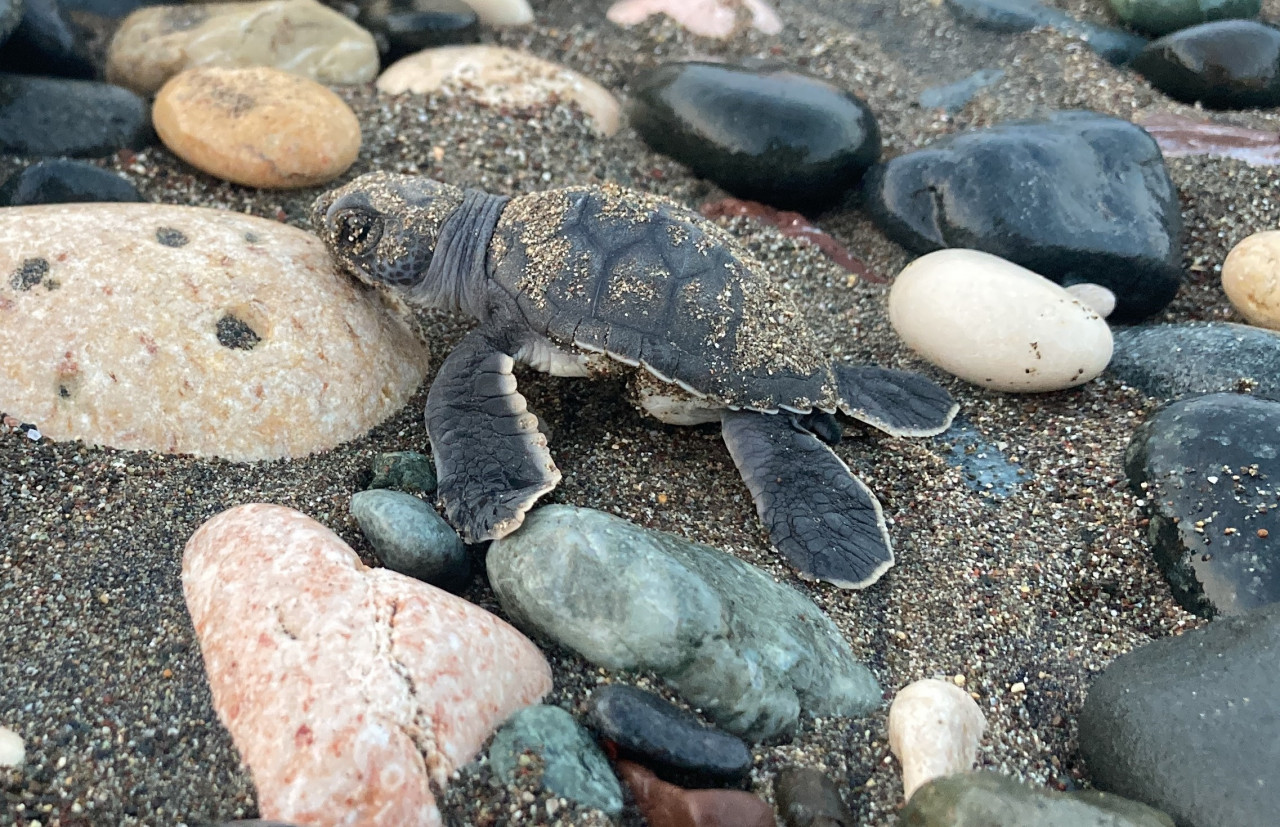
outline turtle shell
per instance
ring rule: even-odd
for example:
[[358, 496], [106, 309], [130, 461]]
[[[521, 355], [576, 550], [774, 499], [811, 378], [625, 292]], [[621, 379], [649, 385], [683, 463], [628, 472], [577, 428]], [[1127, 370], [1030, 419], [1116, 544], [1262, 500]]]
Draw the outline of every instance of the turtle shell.
[[570, 346], [643, 367], [660, 379], [726, 405], [770, 412], [781, 408], [805, 412], [815, 407], [830, 411], [838, 404], [829, 360], [822, 355], [798, 310], [726, 231], [668, 200], [611, 186], [552, 190], [513, 199], [500, 217], [489, 250], [487, 268], [497, 287], [509, 298], [528, 327], [562, 347]]

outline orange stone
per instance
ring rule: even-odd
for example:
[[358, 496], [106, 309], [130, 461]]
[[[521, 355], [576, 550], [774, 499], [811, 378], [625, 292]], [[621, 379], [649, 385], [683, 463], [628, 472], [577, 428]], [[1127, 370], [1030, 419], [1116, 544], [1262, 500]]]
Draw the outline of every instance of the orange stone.
[[642, 765], [625, 760], [617, 762], [616, 768], [620, 776], [630, 788], [640, 810], [651, 827], [776, 827], [776, 819], [769, 804], [754, 794], [740, 790], [718, 789], [688, 790], [661, 780], [651, 771]]

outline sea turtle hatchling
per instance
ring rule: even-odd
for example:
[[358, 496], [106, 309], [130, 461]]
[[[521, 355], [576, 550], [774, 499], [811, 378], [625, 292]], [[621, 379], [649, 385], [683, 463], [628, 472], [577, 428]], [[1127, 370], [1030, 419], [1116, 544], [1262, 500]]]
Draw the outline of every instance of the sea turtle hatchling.
[[499, 538], [517, 529], [535, 500], [558, 485], [560, 472], [511, 372], [516, 360], [553, 375], [591, 377], [627, 372], [637, 405], [664, 422], [678, 424], [716, 422], [776, 547], [805, 575], [854, 589], [872, 584], [894, 561], [879, 502], [825, 443], [839, 440], [836, 410], [893, 435], [929, 436], [945, 430], [958, 408], [946, 391], [918, 374], [876, 367], [835, 364], [821, 354], [797, 309], [729, 233], [670, 201], [610, 185], [566, 188], [509, 198], [413, 176], [371, 173], [318, 198], [313, 209], [314, 226], [336, 260], [370, 284], [391, 288], [411, 304], [467, 312], [480, 322], [443, 361], [428, 394], [425, 419], [439, 478], [439, 497], [446, 517], [469, 543]]

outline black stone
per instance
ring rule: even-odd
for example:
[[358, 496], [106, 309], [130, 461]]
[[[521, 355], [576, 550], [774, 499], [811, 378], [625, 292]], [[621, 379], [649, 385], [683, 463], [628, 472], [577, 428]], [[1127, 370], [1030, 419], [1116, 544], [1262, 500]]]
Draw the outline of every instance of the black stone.
[[1205, 107], [1227, 109], [1280, 106], [1280, 30], [1256, 21], [1229, 20], [1203, 24], [1180, 30], [1150, 43], [1132, 63], [1132, 67], [1163, 93], [1177, 100], [1189, 103], [1201, 102]]
[[738, 196], [812, 214], [838, 203], [880, 156], [879, 126], [867, 105], [852, 94], [821, 80], [787, 69], [758, 69], [720, 64], [689, 62], [663, 65], [638, 77], [633, 83], [629, 120], [650, 147], [691, 167], [693, 171]]
[[460, 0], [364, 0], [359, 5], [357, 22], [373, 34], [384, 62], [391, 61], [426, 48], [477, 42], [479, 33], [479, 23], [477, 13]]
[[261, 341], [261, 337], [244, 321], [233, 315], [227, 314], [220, 318], [216, 325], [216, 337], [221, 345], [230, 349], [251, 350]]
[[0, 206], [16, 206], [46, 204], [100, 202], [139, 202], [143, 200], [133, 184], [119, 175], [82, 161], [60, 160], [48, 160], [36, 163], [13, 175], [0, 186]]
[[1275, 827], [1280, 809], [1280, 784], [1275, 783], [1280, 762], [1280, 692], [1276, 691], [1280, 657], [1280, 606], [1273, 605], [1238, 617], [1223, 618], [1176, 637], [1160, 639], [1115, 660], [1091, 686], [1079, 718], [1079, 747], [1093, 782], [1102, 789], [1145, 802], [1169, 814], [1177, 824], [1199, 827]]
[[1032, 0], [947, 0], [947, 5], [958, 19], [976, 27], [998, 32], [1023, 32], [1039, 27], [1053, 28], [1068, 36], [1080, 39], [1107, 61], [1122, 66], [1139, 54], [1149, 41], [1122, 29], [1079, 20], [1060, 10]]
[[[22, 0], [0, 0], [0, 44], [4, 43], [7, 38], [11, 35], [21, 21], [24, 7]], [[0, 50], [0, 55], [4, 54]]]
[[814, 768], [788, 768], [780, 772], [774, 784], [774, 788], [778, 811], [786, 827], [857, 827], [857, 822], [841, 798], [838, 789], [828, 776]]
[[9, 71], [87, 79], [95, 78], [100, 73], [99, 60], [95, 60], [95, 40], [96, 34], [91, 27], [71, 19], [58, 0], [24, 0], [25, 10], [21, 22], [0, 54], [0, 68]]
[[1033, 121], [1017, 121], [953, 136], [873, 168], [864, 182], [867, 209], [887, 234], [912, 251], [921, 254], [948, 247], [970, 247], [1006, 258], [1064, 285], [1094, 281], [1117, 295], [1116, 322], [1144, 318], [1163, 308], [1175, 295], [1181, 276], [1181, 218], [1177, 195], [1156, 142], [1142, 129], [1126, 121], [1086, 111], [1070, 111]]
[[1125, 466], [1131, 487], [1144, 498], [1150, 519], [1148, 531], [1154, 555], [1171, 585], [1175, 599], [1189, 611], [1209, 617], [1219, 614], [1238, 614], [1280, 599], [1280, 403], [1237, 394], [1213, 394], [1174, 402], [1157, 412], [1135, 432], [1127, 451]]
[[98, 82], [0, 74], [0, 152], [32, 156], [69, 156], [90, 157], [107, 155], [124, 148], [139, 149], [152, 142], [148, 104], [140, 97], [127, 89]]
[[1222, 392], [1249, 393], [1257, 397], [1280, 401], [1280, 334], [1248, 325], [1212, 322], [1187, 323], [1130, 327], [1113, 330], [1114, 352], [1107, 370], [1118, 379], [1150, 396], [1167, 400], [1188, 396]]
[[175, 228], [169, 227], [159, 227], [156, 231], [155, 235], [157, 242], [167, 247], [178, 248], [182, 247], [189, 243], [188, 237], [181, 231]]
[[48, 261], [42, 258], [25, 258], [22, 263], [9, 277], [9, 283], [13, 289], [22, 292], [29, 290], [42, 282], [50, 269]]
[[615, 744], [619, 757], [642, 763], [662, 779], [687, 787], [707, 787], [738, 783], [747, 777], [752, 765], [752, 754], [739, 738], [703, 723], [694, 715], [645, 690], [622, 684], [611, 684], [595, 689], [587, 712], [586, 723], [604, 740]]

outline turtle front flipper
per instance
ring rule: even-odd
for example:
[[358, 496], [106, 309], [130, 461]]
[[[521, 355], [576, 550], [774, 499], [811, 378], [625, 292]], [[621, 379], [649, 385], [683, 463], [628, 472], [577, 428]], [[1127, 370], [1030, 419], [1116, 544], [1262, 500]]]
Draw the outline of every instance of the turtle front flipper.
[[871, 366], [834, 365], [833, 370], [838, 383], [840, 412], [894, 436], [930, 436], [946, 431], [959, 407], [945, 389], [918, 373]]
[[443, 362], [427, 396], [426, 421], [439, 481], [439, 497], [446, 518], [468, 543], [501, 538], [518, 528], [535, 500], [556, 487], [562, 477], [547, 448], [546, 436], [539, 430], [536, 416], [527, 409], [525, 398], [518, 392], [512, 370], [514, 359], [493, 343], [482, 327], [468, 334]]
[[799, 425], [795, 417], [785, 414], [772, 415], [745, 411], [724, 410], [721, 420], [723, 437], [776, 548], [802, 575], [824, 580], [842, 588], [862, 588], [873, 584], [893, 563], [892, 549], [881, 507], [869, 489], [851, 473], [848, 467], [819, 439]]

